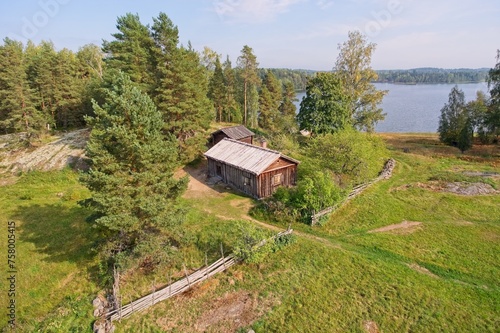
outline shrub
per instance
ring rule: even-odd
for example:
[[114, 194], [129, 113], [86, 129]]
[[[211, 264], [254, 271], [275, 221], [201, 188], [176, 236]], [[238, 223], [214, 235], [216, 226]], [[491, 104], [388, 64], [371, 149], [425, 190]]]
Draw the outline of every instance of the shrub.
[[388, 152], [382, 139], [370, 133], [359, 132], [351, 128], [332, 134], [325, 134], [312, 139], [311, 144], [305, 153], [310, 157], [321, 167], [330, 171], [337, 175], [343, 186], [351, 184], [359, 184], [376, 177], [382, 168], [388, 157]]

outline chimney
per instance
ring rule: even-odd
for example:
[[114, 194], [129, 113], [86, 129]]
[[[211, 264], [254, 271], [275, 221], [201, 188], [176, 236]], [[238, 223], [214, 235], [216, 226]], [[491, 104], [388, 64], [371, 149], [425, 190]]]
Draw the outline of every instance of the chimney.
[[263, 148], [267, 148], [267, 141], [265, 139], [261, 139], [261, 147]]

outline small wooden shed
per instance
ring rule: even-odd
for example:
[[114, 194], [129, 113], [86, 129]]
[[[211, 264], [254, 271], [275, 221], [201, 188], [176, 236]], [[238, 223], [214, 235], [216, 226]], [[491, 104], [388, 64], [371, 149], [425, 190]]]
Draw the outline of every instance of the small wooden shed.
[[236, 126], [224, 128], [212, 133], [211, 143], [212, 147], [225, 138], [233, 139], [251, 144], [253, 144], [253, 138], [255, 134], [244, 126], [240, 125]]
[[224, 183], [255, 198], [264, 198], [272, 195], [279, 186], [295, 186], [297, 178], [297, 168], [299, 161], [286, 156], [276, 151], [256, 146], [232, 139], [224, 139], [217, 144], [205, 153], [208, 161], [208, 175], [211, 177], [220, 177]]

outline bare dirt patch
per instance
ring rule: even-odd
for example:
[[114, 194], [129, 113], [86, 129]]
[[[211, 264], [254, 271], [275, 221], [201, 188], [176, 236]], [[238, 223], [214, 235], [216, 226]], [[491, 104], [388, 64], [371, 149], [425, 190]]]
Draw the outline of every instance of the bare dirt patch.
[[205, 312], [198, 320], [195, 325], [196, 331], [203, 332], [209, 331], [225, 333], [226, 332], [234, 332], [240, 327], [246, 326], [252, 323], [258, 316], [257, 306], [258, 302], [251, 294], [242, 291], [227, 294], [222, 297], [215, 300], [211, 309]]
[[220, 197], [224, 196], [213, 186], [208, 185], [206, 162], [195, 168], [188, 166], [175, 173], [176, 177], [182, 177], [188, 174], [189, 180], [188, 187], [184, 195], [185, 198], [201, 198], [209, 196], [212, 197]]
[[378, 326], [376, 322], [372, 321], [366, 321], [363, 323], [363, 327], [367, 333], [378, 333], [380, 332]]
[[420, 183], [407, 184], [391, 189], [391, 191], [406, 190], [416, 187], [436, 192], [440, 192], [451, 193], [459, 195], [467, 196], [490, 195], [500, 194], [500, 191], [496, 190], [494, 187], [489, 184], [478, 182], [471, 183], [469, 182], [450, 182], [452, 183], [437, 181], [428, 181], [430, 182]]
[[438, 278], [440, 277], [436, 275], [430, 271], [426, 268], [419, 265], [415, 263], [411, 263], [413, 264], [408, 264], [408, 267], [418, 272], [429, 276], [434, 278]]
[[404, 220], [404, 221], [398, 224], [394, 224], [375, 229], [368, 231], [368, 233], [390, 232], [392, 233], [403, 234], [407, 234], [412, 233], [420, 229], [421, 227], [422, 222], [408, 221]]
[[445, 185], [442, 191], [456, 194], [468, 196], [485, 195], [496, 194], [500, 193], [500, 191], [495, 190], [490, 184], [480, 183], [481, 182], [476, 183], [454, 182], [453, 183], [449, 183]]

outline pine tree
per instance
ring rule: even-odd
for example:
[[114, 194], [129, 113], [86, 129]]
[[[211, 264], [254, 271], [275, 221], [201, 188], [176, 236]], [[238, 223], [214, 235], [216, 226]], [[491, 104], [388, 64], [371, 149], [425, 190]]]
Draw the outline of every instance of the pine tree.
[[99, 97], [98, 91], [102, 82], [105, 70], [104, 55], [100, 47], [92, 44], [87, 44], [80, 48], [76, 55], [78, 64], [77, 65], [77, 75], [82, 81], [82, 85], [81, 108], [78, 113], [78, 117], [79, 125], [83, 126], [85, 125], [84, 118], [86, 114], [88, 116], [93, 115], [92, 99], [96, 99], [100, 102], [103, 102]]
[[52, 42], [43, 41], [37, 46], [28, 43], [26, 50], [28, 66], [27, 70], [29, 83], [31, 87], [35, 92], [36, 107], [42, 112], [44, 117], [47, 119], [48, 127], [54, 127], [56, 124], [56, 110], [57, 108], [55, 98], [57, 91], [57, 85], [54, 70], [56, 63], [57, 54], [55, 50]]
[[215, 109], [215, 119], [220, 122], [223, 121], [223, 115], [225, 107], [227, 94], [227, 88], [223, 72], [219, 58], [215, 59], [215, 65], [213, 74], [210, 80], [208, 90], [208, 96], [211, 100]]
[[185, 162], [189, 162], [198, 155], [204, 149], [206, 131], [209, 127], [211, 119], [211, 112], [210, 101], [207, 96], [208, 86], [205, 69], [200, 62], [199, 56], [192, 48], [177, 47], [178, 39], [178, 33], [177, 29], [166, 15], [162, 13], [154, 21], [152, 29], [156, 46], [155, 53], [155, 62], [158, 66], [156, 70], [158, 77], [154, 97], [158, 108], [163, 115], [165, 132], [173, 135], [180, 141], [180, 157]]
[[260, 82], [257, 72], [258, 66], [257, 57], [253, 54], [253, 50], [249, 46], [245, 45], [241, 51], [241, 55], [237, 58], [237, 65], [242, 70], [240, 74], [243, 82], [242, 100], [243, 108], [244, 124], [248, 126], [248, 118], [251, 118], [250, 125], [251, 127], [255, 127], [257, 118], [258, 106], [258, 92], [256, 95], [256, 87]]
[[94, 101], [95, 117], [88, 117], [87, 120], [92, 129], [86, 152], [92, 162], [89, 172], [81, 177], [83, 182], [90, 190], [92, 194], [90, 203], [99, 216], [95, 222], [106, 232], [109, 241], [108, 248], [110, 254], [125, 253], [137, 247], [143, 241], [160, 232], [172, 235], [183, 218], [176, 201], [186, 188], [187, 178], [175, 179], [172, 175], [179, 164], [177, 152], [178, 147], [176, 139], [170, 135], [166, 140], [162, 133], [163, 123], [162, 116], [150, 98], [138, 89], [126, 74], [120, 73], [104, 82], [105, 103], [100, 105]]
[[226, 60], [223, 64], [223, 73], [225, 78], [226, 84], [226, 101], [224, 111], [224, 121], [236, 123], [241, 123], [243, 119], [241, 112], [241, 108], [236, 99], [236, 76], [230, 60], [228, 55]]
[[5, 133], [18, 132], [26, 132], [27, 136], [28, 142], [36, 138], [39, 133], [43, 131], [45, 124], [45, 120], [42, 114], [35, 107], [33, 99], [33, 93], [28, 84], [26, 73], [26, 61], [22, 43], [5, 38], [4, 45], [0, 46], [0, 130]]
[[82, 105], [82, 101], [84, 85], [83, 79], [78, 76], [78, 64], [76, 56], [73, 52], [67, 49], [63, 49], [57, 53], [54, 70], [55, 88], [53, 94], [56, 113], [56, 123], [58, 128], [66, 129], [69, 127], [75, 127], [83, 124]]
[[117, 28], [119, 32], [112, 35], [116, 40], [103, 42], [103, 50], [106, 54], [106, 62], [109, 67], [114, 69], [118, 69], [129, 75], [131, 79], [134, 83], [138, 84], [142, 91], [150, 94], [154, 88], [156, 64], [151, 53], [154, 47], [154, 43], [151, 37], [149, 28], [142, 24], [138, 15], [128, 13], [124, 16], [117, 18]]

